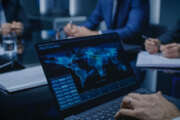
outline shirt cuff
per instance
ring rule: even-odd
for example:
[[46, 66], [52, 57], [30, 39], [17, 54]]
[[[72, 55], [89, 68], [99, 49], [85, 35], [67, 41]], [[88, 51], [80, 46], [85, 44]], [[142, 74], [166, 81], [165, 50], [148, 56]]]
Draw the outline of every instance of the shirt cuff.
[[176, 117], [178, 118], [171, 119], [174, 120], [180, 120], [180, 117]]
[[98, 31], [99, 35], [102, 35], [102, 31], [100, 30]]

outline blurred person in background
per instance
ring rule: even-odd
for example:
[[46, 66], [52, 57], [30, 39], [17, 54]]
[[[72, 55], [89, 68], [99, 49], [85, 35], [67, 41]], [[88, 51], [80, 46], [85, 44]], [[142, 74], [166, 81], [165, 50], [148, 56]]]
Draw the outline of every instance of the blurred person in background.
[[[140, 40], [138, 39], [134, 39], [141, 35], [142, 32], [147, 28], [149, 21], [149, 0], [99, 0], [95, 9], [90, 17], [82, 26], [78, 26], [71, 23], [67, 24], [64, 28], [65, 33], [69, 36], [72, 37], [78, 37], [96, 35], [107, 33], [118, 33], [119, 37], [123, 40], [126, 40], [130, 42], [140, 42]], [[99, 25], [102, 21], [105, 21], [107, 28], [107, 30], [102, 30], [98, 31], [96, 30]]]
[[176, 27], [174, 28], [176, 29], [171, 30], [166, 33], [162, 35], [158, 38], [150, 38], [145, 41], [145, 47], [147, 51], [151, 54], [155, 54], [161, 51], [164, 57], [171, 58], [180, 58], [180, 21], [179, 21]]
[[[116, 113], [115, 118], [118, 119], [124, 116], [127, 116], [135, 118], [139, 120], [180, 120], [180, 110], [177, 108], [180, 108], [180, 101], [176, 99], [176, 100], [169, 101], [163, 96], [161, 92], [160, 92], [153, 94], [149, 95], [137, 94], [133, 93], [129, 94], [123, 99], [120, 110]], [[173, 29], [162, 35], [158, 38], [148, 38], [145, 42], [145, 49], [151, 54], [155, 54], [159, 52], [162, 52], [163, 56], [169, 58], [180, 58], [180, 22], [178, 22], [177, 26]]]
[[23, 51], [22, 38], [26, 33], [29, 27], [29, 24], [26, 16], [22, 7], [20, 3], [20, 0], [0, 0], [0, 35], [1, 39], [3, 35], [13, 34], [12, 33], [12, 32], [16, 33], [16, 35], [18, 39], [17, 43], [18, 47], [18, 53], [21, 54], [22, 54]]

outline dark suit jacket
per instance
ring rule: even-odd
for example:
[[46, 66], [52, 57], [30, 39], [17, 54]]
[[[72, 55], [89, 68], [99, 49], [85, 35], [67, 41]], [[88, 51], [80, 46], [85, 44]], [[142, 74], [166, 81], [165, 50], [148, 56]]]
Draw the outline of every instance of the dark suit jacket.
[[118, 33], [120, 38], [122, 39], [126, 39], [133, 38], [138, 35], [139, 35], [147, 28], [149, 21], [149, 0], [120, 0], [121, 4], [119, 12], [117, 29], [113, 29], [112, 26], [112, 19], [113, 1], [115, 0], [99, 0], [96, 8], [88, 20], [84, 25], [85, 26], [90, 29], [96, 29], [100, 23], [100, 22], [104, 20], [107, 26], [108, 30], [104, 31], [101, 32], [106, 33], [110, 33], [114, 32]]
[[24, 34], [26, 34], [28, 32], [29, 28], [29, 23], [27, 18], [21, 5], [20, 4], [20, 0], [2, 0], [2, 4], [4, 9], [5, 15], [7, 22], [19, 21], [23, 23], [24, 25]]
[[179, 43], [180, 43], [180, 21], [179, 21], [176, 27], [174, 28], [176, 29], [171, 30], [164, 34], [159, 37], [159, 38], [162, 43], [162, 44], [166, 44], [174, 42]]

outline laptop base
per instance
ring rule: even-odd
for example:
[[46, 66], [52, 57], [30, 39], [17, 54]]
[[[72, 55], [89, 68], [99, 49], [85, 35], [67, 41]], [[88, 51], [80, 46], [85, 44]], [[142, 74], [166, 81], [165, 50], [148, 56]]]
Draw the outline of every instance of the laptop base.
[[[120, 109], [120, 105], [122, 101], [123, 97], [120, 97], [116, 99], [101, 105], [97, 106], [96, 107], [84, 112], [77, 115], [74, 115], [67, 118], [64, 119], [66, 120], [115, 120], [114, 117], [114, 116], [119, 109]], [[145, 89], [141, 88], [142, 89], [137, 89], [137, 90], [133, 92], [135, 93], [148, 94], [153, 93]], [[119, 120], [137, 120], [134, 118], [122, 117], [124, 118], [120, 118]]]

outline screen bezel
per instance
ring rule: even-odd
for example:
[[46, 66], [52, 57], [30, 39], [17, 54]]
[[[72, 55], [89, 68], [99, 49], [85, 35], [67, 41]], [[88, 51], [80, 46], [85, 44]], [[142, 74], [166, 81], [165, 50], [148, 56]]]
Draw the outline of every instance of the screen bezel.
[[[77, 114], [83, 111], [93, 107], [97, 105], [99, 105], [110, 100], [125, 94], [129, 92], [138, 88], [138, 80], [136, 80], [135, 73], [134, 75], [133, 70], [128, 62], [128, 59], [124, 61], [130, 66], [131, 75], [128, 77], [131, 77], [135, 79], [135, 84], [126, 88], [123, 88], [119, 91], [114, 92], [92, 100], [89, 100], [88, 102], [81, 104], [78, 105], [71, 108], [67, 110], [61, 111], [61, 109], [57, 100], [56, 100], [56, 96], [52, 87], [51, 81], [48, 79], [47, 72], [45, 69], [45, 64], [44, 66], [43, 62], [40, 57], [41, 51], [40, 53], [39, 46], [48, 44], [47, 45], [56, 43], [61, 44], [73, 44], [82, 43], [82, 44], [86, 42], [86, 43], [91, 41], [92, 40], [96, 39], [103, 40], [104, 43], [105, 42], [110, 39], [114, 41], [115, 42], [121, 42], [119, 36], [115, 33], [111, 33], [113, 34], [107, 34], [95, 36], [85, 37], [69, 39], [54, 41], [41, 42], [36, 44], [35, 47], [38, 54], [39, 59], [45, 73], [49, 86], [50, 89], [53, 94], [54, 99], [56, 102], [57, 106], [57, 108], [63, 118], [64, 118], [71, 115]], [[124, 52], [123, 46], [120, 46]], [[103, 41], [98, 41], [98, 42], [102, 42]], [[120, 45], [122, 45], [121, 43]], [[124, 59], [126, 59], [125, 57]]]

